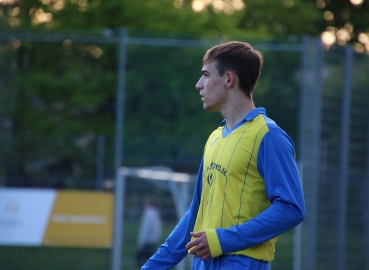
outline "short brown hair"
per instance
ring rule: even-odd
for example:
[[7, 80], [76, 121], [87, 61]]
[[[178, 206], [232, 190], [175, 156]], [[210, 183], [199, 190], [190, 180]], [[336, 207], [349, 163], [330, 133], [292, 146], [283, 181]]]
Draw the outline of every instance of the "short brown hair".
[[216, 60], [216, 67], [220, 76], [222, 76], [228, 71], [233, 71], [237, 76], [239, 80], [239, 86], [244, 93], [250, 98], [251, 98], [253, 91], [261, 73], [261, 69], [263, 62], [263, 58], [260, 52], [256, 50], [255, 51], [249, 43], [235, 41], [217, 45], [209, 49], [206, 53], [203, 59], [203, 65]]

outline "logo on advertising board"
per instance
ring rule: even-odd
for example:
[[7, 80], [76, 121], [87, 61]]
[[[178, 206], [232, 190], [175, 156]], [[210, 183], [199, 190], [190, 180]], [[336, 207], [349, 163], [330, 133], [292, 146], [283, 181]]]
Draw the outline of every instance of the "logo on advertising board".
[[42, 237], [46, 226], [48, 217], [55, 197], [55, 191], [51, 190], [24, 189], [8, 188], [0, 188], [0, 244], [5, 245], [17, 245], [38, 246], [41, 242]]
[[21, 226], [21, 220], [18, 215], [17, 215], [19, 211], [19, 207], [20, 207], [16, 200], [12, 199], [9, 199], [5, 200], [0, 200], [0, 234], [3, 230], [3, 234], [6, 230], [9, 234], [13, 233], [10, 231], [14, 229], [17, 227]]

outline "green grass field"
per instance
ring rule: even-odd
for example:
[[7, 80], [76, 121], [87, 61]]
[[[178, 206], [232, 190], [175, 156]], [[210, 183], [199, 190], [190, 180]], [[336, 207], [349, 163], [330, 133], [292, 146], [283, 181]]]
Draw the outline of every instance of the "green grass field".
[[[0, 246], [0, 270], [58, 270], [110, 270], [111, 253], [110, 249], [63, 248], [61, 247], [26, 247]], [[136, 238], [139, 225], [137, 221], [125, 222], [124, 227], [124, 240], [122, 256], [122, 269], [127, 270], [132, 270], [137, 269], [135, 262]], [[272, 264], [272, 270], [287, 270], [292, 269], [292, 232], [290, 231], [281, 236], [277, 242], [276, 251], [276, 258]], [[176, 224], [174, 223], [164, 223], [163, 234], [163, 242]]]

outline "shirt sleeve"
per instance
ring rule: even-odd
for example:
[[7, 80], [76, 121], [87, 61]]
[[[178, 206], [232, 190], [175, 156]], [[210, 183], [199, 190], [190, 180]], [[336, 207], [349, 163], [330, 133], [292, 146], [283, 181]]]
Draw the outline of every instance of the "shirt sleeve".
[[305, 206], [302, 186], [295, 159], [294, 145], [289, 136], [282, 130], [275, 126], [271, 126], [265, 135], [260, 145], [257, 159], [258, 169], [260, 174], [263, 178], [265, 183], [266, 192], [271, 204], [270, 206], [254, 218], [242, 224], [233, 226], [229, 228], [217, 228], [216, 231], [221, 248], [223, 254], [233, 252], [251, 247], [269, 240], [291, 229], [303, 221], [305, 217]]
[[166, 240], [165, 243], [160, 246], [157, 251], [146, 263], [141, 269], [170, 269], [179, 263], [188, 253], [186, 248], [186, 244], [190, 241], [191, 237], [190, 232], [192, 232], [194, 227], [200, 202], [201, 196], [202, 182], [203, 160], [201, 162], [196, 182], [193, 198], [191, 203], [185, 214]]

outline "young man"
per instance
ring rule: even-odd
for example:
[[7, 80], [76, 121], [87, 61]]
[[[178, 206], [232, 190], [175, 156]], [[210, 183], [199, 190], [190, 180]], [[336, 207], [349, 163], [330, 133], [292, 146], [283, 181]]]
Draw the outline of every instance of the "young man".
[[220, 112], [225, 119], [222, 123], [210, 136], [205, 147], [192, 202], [186, 213], [166, 241], [141, 269], [170, 269], [181, 261], [188, 253], [194, 255], [192, 269], [218, 270], [237, 269], [264, 270], [269, 269], [269, 262], [274, 259], [274, 253], [277, 236], [301, 223], [305, 217], [305, 208], [302, 187], [295, 160], [294, 146], [290, 137], [267, 116], [264, 108], [255, 108], [252, 98], [254, 88], [260, 76], [262, 63], [262, 55], [247, 43], [237, 42], [230, 42], [213, 47], [207, 51], [203, 60], [202, 76], [196, 85], [202, 97], [203, 108], [208, 111]]

